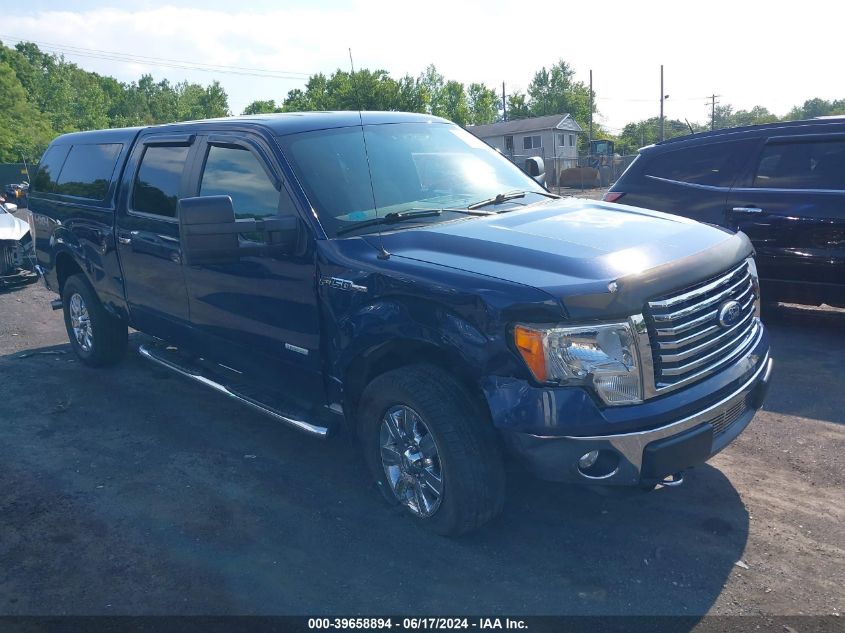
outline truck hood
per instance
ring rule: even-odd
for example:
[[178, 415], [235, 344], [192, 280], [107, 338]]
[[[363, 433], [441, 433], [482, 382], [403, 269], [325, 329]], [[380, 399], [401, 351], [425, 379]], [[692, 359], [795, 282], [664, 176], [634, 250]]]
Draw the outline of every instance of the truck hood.
[[19, 240], [30, 231], [28, 223], [10, 214], [0, 210], [0, 241], [11, 240], [15, 241]]
[[596, 316], [596, 312], [628, 314], [641, 311], [644, 301], [716, 275], [751, 254], [752, 248], [746, 236], [677, 216], [616, 204], [570, 198], [543, 203], [493, 216], [472, 218], [382, 234], [382, 244], [391, 255], [463, 270], [541, 289], [559, 300], [571, 316]]

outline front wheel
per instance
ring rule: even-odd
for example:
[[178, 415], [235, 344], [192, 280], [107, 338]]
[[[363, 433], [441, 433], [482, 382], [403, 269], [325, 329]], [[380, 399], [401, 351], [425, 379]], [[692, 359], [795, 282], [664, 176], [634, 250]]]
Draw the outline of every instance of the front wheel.
[[368, 465], [379, 486], [389, 502], [403, 506], [404, 510], [426, 528], [443, 535], [457, 535], [476, 529], [497, 515], [503, 507], [505, 491], [503, 465], [495, 433], [489, 421], [465, 389], [445, 372], [433, 366], [416, 365], [387, 372], [374, 379], [364, 391], [358, 411], [359, 428]]
[[125, 323], [107, 312], [84, 276], [79, 273], [68, 278], [63, 286], [62, 297], [65, 323], [71, 345], [78, 358], [87, 365], [95, 367], [111, 365], [120, 360], [126, 350], [128, 338], [128, 329]]

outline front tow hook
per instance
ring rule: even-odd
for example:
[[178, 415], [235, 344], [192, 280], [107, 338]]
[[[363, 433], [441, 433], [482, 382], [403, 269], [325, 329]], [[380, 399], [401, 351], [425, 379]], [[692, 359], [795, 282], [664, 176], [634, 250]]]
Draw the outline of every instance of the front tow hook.
[[684, 471], [680, 471], [668, 476], [659, 482], [658, 481], [658, 485], [668, 487], [677, 487], [681, 486], [684, 482]]

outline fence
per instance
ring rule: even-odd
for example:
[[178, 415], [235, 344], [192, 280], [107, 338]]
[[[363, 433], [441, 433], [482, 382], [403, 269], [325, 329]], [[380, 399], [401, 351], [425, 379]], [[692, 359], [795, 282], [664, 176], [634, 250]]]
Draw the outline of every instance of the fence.
[[27, 174], [26, 164], [22, 163], [0, 163], [0, 193], [7, 184], [15, 184], [30, 180]]
[[564, 193], [570, 189], [587, 189], [608, 187], [617, 180], [637, 155], [613, 156], [586, 155], [577, 158], [554, 156], [545, 156], [544, 148], [539, 148], [532, 153], [510, 154], [504, 154], [520, 168], [525, 169], [527, 159], [538, 156], [543, 159], [546, 172], [546, 184], [549, 189], [557, 193]]

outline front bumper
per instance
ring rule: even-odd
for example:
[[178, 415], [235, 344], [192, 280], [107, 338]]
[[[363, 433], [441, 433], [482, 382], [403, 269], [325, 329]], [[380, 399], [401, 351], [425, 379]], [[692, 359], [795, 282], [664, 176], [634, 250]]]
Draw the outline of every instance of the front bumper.
[[[605, 435], [579, 436], [547, 436], [508, 431], [504, 432], [505, 441], [539, 478], [555, 481], [568, 481], [614, 485], [632, 485], [656, 483], [668, 476], [705, 461], [723, 449], [744, 430], [762, 404], [767, 390], [772, 366], [772, 362], [767, 351], [752, 375], [735, 390], [703, 409], [674, 422], [647, 430]], [[592, 451], [600, 451], [600, 455], [607, 456], [607, 468], [587, 474], [579, 466], [579, 458]]]

